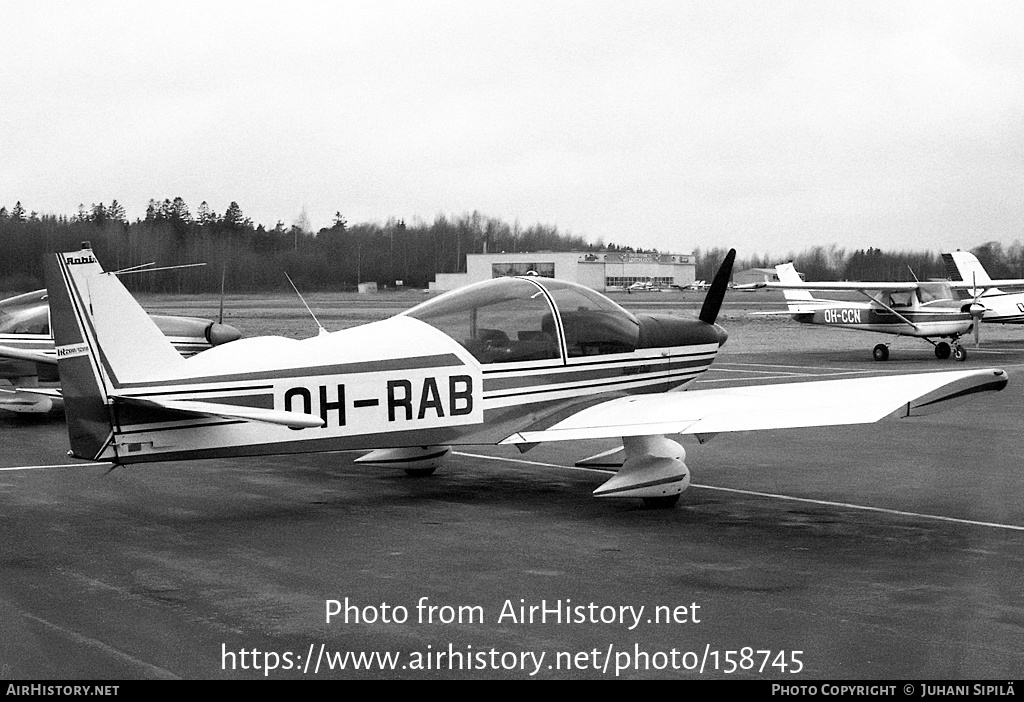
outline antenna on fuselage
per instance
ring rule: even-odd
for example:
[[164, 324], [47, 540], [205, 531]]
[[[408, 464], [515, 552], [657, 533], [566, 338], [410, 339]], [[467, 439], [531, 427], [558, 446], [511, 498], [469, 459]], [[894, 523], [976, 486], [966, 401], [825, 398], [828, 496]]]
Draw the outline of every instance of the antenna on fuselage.
[[154, 267], [154, 261], [149, 263], [109, 272], [111, 275], [120, 276], [141, 273], [145, 273], [205, 266], [205, 262], [199, 263], [175, 265], [176, 266]]
[[319, 321], [301, 294], [288, 274], [285, 271], [284, 273], [288, 281], [291, 285], [299, 298], [317, 325], [319, 329], [318, 335], [324, 335], [329, 333]]
[[709, 289], [699, 315], [700, 320], [709, 324], [714, 324], [716, 320], [725, 296], [728, 286], [736, 253], [736, 249], [730, 249], [722, 263]]

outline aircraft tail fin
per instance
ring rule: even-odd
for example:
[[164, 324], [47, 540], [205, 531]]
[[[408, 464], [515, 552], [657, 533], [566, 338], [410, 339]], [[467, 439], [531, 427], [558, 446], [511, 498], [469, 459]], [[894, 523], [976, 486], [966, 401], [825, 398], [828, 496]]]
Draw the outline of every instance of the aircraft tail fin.
[[141, 307], [115, 276], [104, 272], [87, 242], [80, 251], [47, 256], [44, 264], [50, 308], [51, 325], [57, 356], [72, 453], [76, 457], [94, 460], [110, 458], [113, 418], [109, 395], [127, 383], [142, 381], [173, 369], [185, 362]]
[[[797, 272], [793, 263], [789, 262], [790, 263], [780, 264], [775, 267], [776, 273], [780, 283], [787, 284], [802, 284], [804, 282], [799, 273]], [[783, 289], [783, 293], [791, 309], [795, 307], [800, 307], [800, 303], [815, 299], [809, 290]]]
[[[980, 287], [991, 284], [992, 280], [983, 266], [973, 253], [966, 251], [943, 252], [942, 256], [948, 276], [951, 280], [967, 282]], [[988, 294], [1001, 292], [994, 288], [988, 288]]]
[[699, 320], [709, 324], [714, 324], [716, 320], [726, 293], [731, 275], [736, 253], [735, 249], [730, 249], [723, 261], [709, 289], [699, 314]]

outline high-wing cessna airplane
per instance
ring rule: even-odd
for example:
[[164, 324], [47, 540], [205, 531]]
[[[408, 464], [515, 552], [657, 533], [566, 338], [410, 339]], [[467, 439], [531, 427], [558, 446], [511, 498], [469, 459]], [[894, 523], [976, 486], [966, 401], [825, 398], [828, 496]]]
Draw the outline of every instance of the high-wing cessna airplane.
[[984, 307], [983, 321], [987, 323], [1012, 324], [1024, 324], [1024, 292], [1005, 292], [998, 287], [1024, 287], [1024, 279], [992, 280], [976, 256], [972, 253], [964, 251], [942, 253], [948, 275], [952, 280], [970, 284], [966, 292], [975, 297], [977, 302]]
[[[0, 301], [0, 380], [6, 380], [14, 388], [39, 388], [39, 382], [57, 382], [57, 360], [50, 328], [49, 310], [46, 290], [37, 290]], [[214, 346], [241, 338], [240, 332], [232, 326], [192, 317], [151, 315], [152, 320], [179, 353], [184, 356], [189, 356]], [[23, 413], [45, 413], [51, 410], [54, 397], [20, 392], [0, 393], [0, 409]]]
[[173, 460], [364, 449], [362, 462], [400, 466], [414, 474], [430, 474], [453, 445], [512, 444], [525, 451], [537, 442], [622, 437], [624, 459], [618, 472], [593, 492], [599, 497], [640, 497], [652, 506], [671, 506], [691, 481], [683, 447], [666, 435], [693, 434], [703, 440], [719, 432], [861, 423], [933, 412], [977, 393], [1002, 389], [1008, 381], [1003, 370], [993, 369], [678, 392], [708, 369], [728, 335], [716, 322], [736, 252], [728, 254], [696, 320], [667, 315], [634, 315], [588, 287], [541, 277], [501, 277], [441, 295], [387, 320], [300, 340], [275, 337], [245, 338], [184, 360], [114, 275], [105, 274], [90, 250], [48, 257], [45, 266], [72, 456], [119, 465]]
[[[804, 282], [791, 262], [775, 266], [779, 281], [765, 283], [765, 287], [782, 289], [787, 301], [789, 314], [798, 322], [854, 330], [921, 338], [933, 345], [937, 359], [947, 359], [952, 354], [957, 361], [965, 361], [967, 353], [960, 343], [960, 337], [977, 327], [984, 310], [975, 300], [958, 300], [951, 289], [965, 285], [946, 282]], [[854, 291], [862, 294], [867, 301], [849, 301], [815, 298], [810, 291]], [[872, 349], [875, 361], [886, 361], [889, 356], [889, 343], [879, 343]], [[935, 339], [950, 338], [950, 343]]]

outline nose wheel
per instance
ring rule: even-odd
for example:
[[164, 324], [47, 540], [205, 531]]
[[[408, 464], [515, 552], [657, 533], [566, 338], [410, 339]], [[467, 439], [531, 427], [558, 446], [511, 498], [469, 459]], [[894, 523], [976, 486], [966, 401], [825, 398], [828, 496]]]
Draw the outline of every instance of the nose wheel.
[[943, 360], [948, 359], [951, 355], [957, 361], [962, 362], [966, 360], [967, 355], [966, 350], [960, 345], [959, 340], [955, 339], [952, 344], [941, 342], [935, 344], [935, 354], [938, 359]]

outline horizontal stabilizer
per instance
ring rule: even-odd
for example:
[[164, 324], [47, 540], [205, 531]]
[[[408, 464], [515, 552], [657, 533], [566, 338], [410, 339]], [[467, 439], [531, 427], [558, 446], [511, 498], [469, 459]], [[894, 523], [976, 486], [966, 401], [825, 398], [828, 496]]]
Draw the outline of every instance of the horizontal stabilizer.
[[696, 434], [870, 423], [889, 417], [901, 417], [936, 412], [978, 393], [1002, 390], [1007, 383], [1007, 373], [997, 369], [975, 370], [762, 385], [621, 397], [588, 407], [544, 430], [519, 432], [504, 439], [501, 444], [655, 435]]
[[920, 284], [916, 282], [870, 282], [822, 281], [809, 283], [803, 282], [797, 283], [769, 282], [765, 284], [767, 288], [788, 290], [821, 291], [910, 291], [919, 289]]
[[321, 417], [303, 413], [198, 401], [146, 399], [128, 396], [111, 395], [115, 401], [142, 407], [160, 409], [202, 417], [215, 417], [260, 422], [285, 426], [295, 429], [322, 427], [325, 423]]
[[788, 316], [796, 314], [812, 314], [816, 312], [829, 307], [829, 304], [821, 305], [796, 305], [790, 304], [789, 308], [785, 310], [765, 311], [753, 312], [749, 314], [752, 316], [779, 316], [781, 315]]

